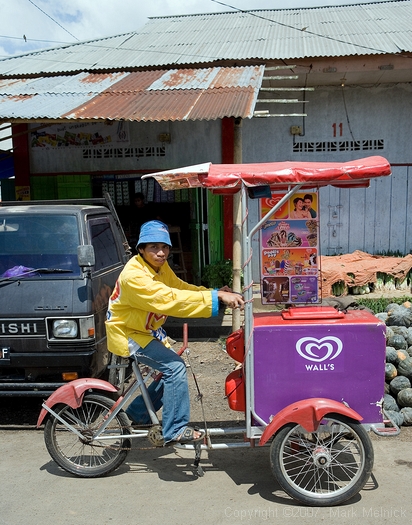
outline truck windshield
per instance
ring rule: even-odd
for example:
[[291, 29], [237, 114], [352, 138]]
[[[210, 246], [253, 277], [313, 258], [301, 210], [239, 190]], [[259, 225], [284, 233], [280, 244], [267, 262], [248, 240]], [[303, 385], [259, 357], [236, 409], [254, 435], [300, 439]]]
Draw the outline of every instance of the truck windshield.
[[10, 214], [0, 216], [0, 277], [5, 278], [21, 277], [28, 278], [34, 278], [40, 275], [44, 278], [65, 278], [80, 275], [80, 269], [77, 263], [77, 247], [79, 243], [78, 227], [76, 217], [72, 215], [59, 216], [43, 215]]

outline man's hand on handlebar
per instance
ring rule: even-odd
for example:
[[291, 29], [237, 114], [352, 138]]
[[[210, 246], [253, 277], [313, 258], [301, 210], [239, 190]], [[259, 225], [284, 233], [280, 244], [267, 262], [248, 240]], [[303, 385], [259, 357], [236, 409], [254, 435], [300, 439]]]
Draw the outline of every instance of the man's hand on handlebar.
[[233, 309], [239, 308], [243, 310], [245, 302], [241, 294], [235, 293], [237, 292], [227, 291], [228, 287], [224, 287], [217, 291], [219, 300], [229, 307]]

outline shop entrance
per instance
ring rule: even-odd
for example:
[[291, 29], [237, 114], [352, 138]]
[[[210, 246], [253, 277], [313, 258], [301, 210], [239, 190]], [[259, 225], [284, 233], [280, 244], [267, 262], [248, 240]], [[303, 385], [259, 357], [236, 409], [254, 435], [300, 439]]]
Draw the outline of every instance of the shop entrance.
[[93, 177], [93, 196], [100, 197], [107, 191], [111, 197], [131, 248], [134, 254], [141, 225], [145, 222], [156, 219], [166, 223], [171, 228], [172, 234], [173, 250], [169, 262], [178, 276], [190, 282], [194, 282], [199, 271], [194, 266], [192, 254], [193, 250], [193, 240], [191, 231], [192, 219], [193, 196], [189, 190], [164, 191], [154, 179], [143, 180], [139, 177], [123, 176], [115, 175], [115, 176]]

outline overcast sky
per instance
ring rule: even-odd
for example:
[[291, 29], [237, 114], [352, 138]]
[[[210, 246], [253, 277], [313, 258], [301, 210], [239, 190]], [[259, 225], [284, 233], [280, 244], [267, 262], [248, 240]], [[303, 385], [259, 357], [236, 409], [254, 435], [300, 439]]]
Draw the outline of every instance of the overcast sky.
[[227, 11], [259, 9], [276, 9], [369, 3], [370, 0], [236, 0], [229, 1], [205, 0], [6, 0], [0, 0], [0, 58], [27, 53], [36, 50], [58, 46], [63, 44], [100, 38], [138, 30], [146, 23], [149, 17], [205, 13]]

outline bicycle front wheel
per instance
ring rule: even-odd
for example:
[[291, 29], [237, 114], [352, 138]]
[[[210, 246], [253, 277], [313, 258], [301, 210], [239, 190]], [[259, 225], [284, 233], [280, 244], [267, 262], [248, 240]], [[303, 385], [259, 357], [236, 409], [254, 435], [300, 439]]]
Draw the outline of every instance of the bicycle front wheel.
[[93, 438], [94, 434], [104, 421], [114, 401], [100, 395], [90, 394], [84, 396], [82, 405], [78, 408], [74, 409], [67, 405], [58, 405], [54, 410], [59, 417], [82, 434], [81, 438], [67, 427], [63, 422], [52, 415], [47, 419], [44, 430], [45, 444], [50, 455], [57, 464], [66, 471], [79, 477], [92, 478], [103, 476], [108, 474], [120, 466], [124, 461], [130, 448], [130, 440], [120, 437], [129, 433], [129, 422], [127, 417], [123, 412], [119, 412], [110, 423], [103, 433], [101, 437], [113, 436], [113, 439], [108, 439], [101, 440]]
[[371, 473], [374, 459], [373, 447], [367, 432], [360, 424], [338, 414], [325, 416], [316, 432], [308, 432], [298, 424], [288, 424], [276, 434], [271, 444], [270, 453], [272, 472], [282, 489], [293, 498], [307, 505], [316, 506], [327, 506], [338, 505], [354, 496], [363, 488]]

